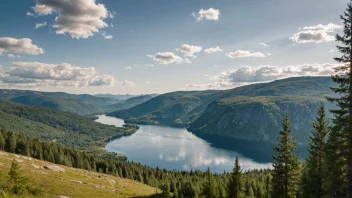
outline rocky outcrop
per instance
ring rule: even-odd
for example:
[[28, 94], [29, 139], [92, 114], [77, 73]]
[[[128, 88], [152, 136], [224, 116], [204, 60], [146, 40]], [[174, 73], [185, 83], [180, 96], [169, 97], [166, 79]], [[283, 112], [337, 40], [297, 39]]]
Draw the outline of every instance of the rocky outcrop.
[[45, 169], [57, 172], [66, 172], [66, 170], [65, 169], [58, 166], [52, 165], [47, 165], [43, 167], [45, 168]]

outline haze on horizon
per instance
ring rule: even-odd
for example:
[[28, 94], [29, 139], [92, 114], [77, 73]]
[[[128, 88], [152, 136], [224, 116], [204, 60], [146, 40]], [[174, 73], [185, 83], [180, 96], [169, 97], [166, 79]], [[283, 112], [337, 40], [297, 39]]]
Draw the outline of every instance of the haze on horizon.
[[133, 94], [162, 93], [179, 90], [225, 89], [247, 84], [270, 81], [295, 76], [327, 76], [333, 73], [333, 67], [337, 64], [332, 58], [339, 55], [336, 49], [335, 34], [342, 31], [341, 21], [338, 17], [344, 10], [348, 0], [307, 0], [284, 1], [278, 0], [260, 1], [254, 0], [214, 1], [210, 0], [196, 1], [131, 0], [127, 1], [89, 0], [64, 1], [58, 0], [3, 0], [0, 9], [0, 88], [11, 89], [25, 89], [43, 91], [62, 91], [72, 93], [90, 93]]

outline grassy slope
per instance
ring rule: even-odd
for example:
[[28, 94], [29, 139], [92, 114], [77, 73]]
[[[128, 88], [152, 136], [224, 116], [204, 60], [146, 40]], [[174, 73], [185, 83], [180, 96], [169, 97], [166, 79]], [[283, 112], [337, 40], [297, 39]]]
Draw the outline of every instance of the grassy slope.
[[[63, 166], [58, 166], [65, 169], [67, 172], [55, 172], [41, 168], [45, 165], [55, 165], [50, 163], [16, 155], [3, 152], [0, 152], [0, 189], [6, 186], [7, 176], [13, 157], [23, 161], [18, 163], [21, 167], [22, 171], [29, 179], [30, 184], [33, 184], [44, 187], [44, 197], [56, 197], [60, 195], [68, 196], [72, 198], [87, 197], [112, 198], [115, 197], [133, 197], [150, 195], [155, 193], [157, 189], [128, 179], [122, 179], [118, 177], [86, 171], [84, 170], [71, 168]], [[82, 181], [83, 184], [72, 182], [70, 180]], [[36, 168], [35, 165], [40, 167]]]

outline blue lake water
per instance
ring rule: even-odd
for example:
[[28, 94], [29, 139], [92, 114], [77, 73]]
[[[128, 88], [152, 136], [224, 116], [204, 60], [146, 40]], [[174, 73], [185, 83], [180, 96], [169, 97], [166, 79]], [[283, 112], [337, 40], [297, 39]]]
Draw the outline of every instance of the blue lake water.
[[[139, 162], [148, 166], [171, 170], [175, 169], [180, 170], [206, 170], [208, 166], [214, 172], [220, 173], [226, 171], [231, 172], [236, 156], [240, 161], [243, 170], [254, 169], [267, 168], [271, 167], [269, 154], [263, 153], [259, 150], [250, 149], [254, 146], [249, 144], [225, 139], [216, 140], [216, 143], [211, 144], [205, 140], [184, 129], [161, 126], [143, 125], [139, 125], [140, 129], [133, 135], [116, 139], [109, 142], [105, 149], [109, 151], [125, 154], [129, 161]], [[113, 125], [120, 127], [124, 124], [123, 120], [103, 115], [100, 115], [96, 121], [104, 124]]]

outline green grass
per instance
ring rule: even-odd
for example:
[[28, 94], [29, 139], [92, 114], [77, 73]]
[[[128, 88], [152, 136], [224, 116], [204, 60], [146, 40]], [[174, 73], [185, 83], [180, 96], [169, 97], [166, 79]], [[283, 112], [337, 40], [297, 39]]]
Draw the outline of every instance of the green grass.
[[[138, 197], [149, 196], [155, 193], [158, 189], [130, 180], [94, 172], [57, 165], [55, 165], [63, 168], [67, 171], [65, 172], [55, 172], [41, 168], [46, 165], [54, 165], [50, 163], [16, 155], [3, 152], [0, 152], [0, 189], [5, 189], [7, 182], [7, 175], [11, 165], [12, 159], [16, 158], [22, 161], [19, 164], [24, 175], [29, 178], [29, 184], [42, 187], [44, 189], [44, 193], [43, 197], [56, 197], [60, 195], [64, 195], [73, 198], [86, 197], [113, 198], [120, 197]], [[69, 180], [81, 181], [83, 184], [73, 182]]]

